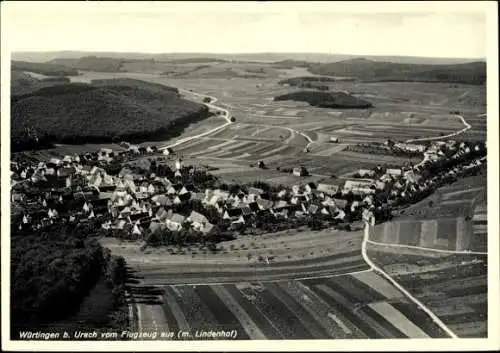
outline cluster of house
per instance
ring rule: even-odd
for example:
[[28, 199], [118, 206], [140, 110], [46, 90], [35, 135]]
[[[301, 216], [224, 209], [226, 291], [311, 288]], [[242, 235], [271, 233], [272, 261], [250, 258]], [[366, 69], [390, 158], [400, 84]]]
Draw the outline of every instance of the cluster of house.
[[[163, 229], [174, 231], [190, 229], [209, 235], [214, 229], [214, 223], [226, 222], [232, 226], [255, 223], [256, 218], [267, 214], [277, 218], [287, 218], [319, 214], [341, 221], [345, 219], [347, 212], [374, 208], [376, 193], [381, 192], [396, 197], [427, 189], [434, 185], [436, 176], [423, 180], [421, 173], [427, 166], [447, 158], [458, 158], [471, 153], [471, 147], [463, 143], [437, 141], [425, 149], [423, 161], [417, 165], [391, 169], [360, 170], [358, 174], [364, 179], [346, 180], [343, 185], [325, 183], [298, 185], [271, 194], [259, 188], [251, 187], [244, 192], [232, 193], [225, 190], [208, 188], [203, 190], [192, 184], [184, 185], [181, 178], [186, 169], [179, 158], [175, 163], [175, 173], [172, 180], [152, 174], [147, 175], [134, 173], [129, 168], [123, 168], [118, 175], [109, 175], [102, 166], [109, 162], [114, 152], [108, 148], [91, 155], [92, 160], [98, 159], [101, 164], [92, 166], [85, 162], [89, 160], [86, 156], [66, 156], [62, 159], [52, 159], [47, 163], [41, 162], [31, 168], [11, 164], [12, 174], [12, 202], [24, 204], [24, 213], [19, 227], [30, 225], [37, 228], [64, 219], [69, 222], [89, 220], [95, 218], [100, 220], [104, 229], [131, 232], [134, 236]], [[460, 173], [459, 168], [477, 168], [485, 161], [477, 159], [465, 165], [448, 170], [443, 173]], [[201, 209], [179, 212], [183, 204], [196, 200], [203, 205]], [[22, 191], [25, 181], [44, 191], [34, 195], [28, 195]], [[346, 203], [350, 194], [358, 196], [356, 201]], [[308, 172], [301, 167], [293, 172], [299, 174]], [[141, 153], [155, 153], [154, 149], [147, 149]], [[136, 153], [134, 149], [128, 149], [126, 153]]]
[[[267, 214], [277, 218], [299, 217], [308, 214], [315, 214], [320, 213], [341, 220], [345, 217], [344, 208], [346, 201], [332, 198], [338, 190], [326, 184], [316, 184], [297, 185], [289, 189], [284, 189], [276, 193], [271, 202], [269, 193], [259, 188], [251, 187], [245, 192], [232, 193], [225, 190], [208, 188], [198, 193], [193, 185], [184, 185], [170, 181], [166, 178], [155, 178], [155, 184], [143, 185], [144, 190], [136, 191], [131, 181], [118, 185], [116, 189], [110, 196], [108, 204], [108, 210], [112, 217], [102, 224], [105, 229], [123, 229], [131, 224], [133, 234], [143, 234], [147, 228], [151, 232], [164, 229], [172, 231], [180, 231], [184, 229], [192, 229], [208, 235], [214, 228], [214, 224], [210, 223], [205, 213], [212, 207], [211, 219], [217, 218], [215, 222], [226, 222], [231, 226], [236, 226], [244, 224], [254, 224], [256, 217], [262, 217]], [[203, 210], [191, 211], [189, 216], [174, 212], [176, 205], [181, 205], [190, 200], [198, 200], [203, 206]], [[137, 197], [138, 192], [145, 193], [144, 197]]]
[[[216, 219], [235, 225], [252, 222], [256, 217], [268, 214], [278, 218], [285, 218], [303, 215], [320, 213], [341, 220], [345, 218], [345, 200], [332, 198], [339, 191], [335, 185], [319, 184], [296, 185], [290, 189], [284, 189], [272, 195], [259, 188], [251, 187], [236, 194], [220, 189], [198, 190], [195, 185], [183, 185], [180, 181], [184, 167], [180, 159], [176, 159], [174, 177], [170, 180], [164, 177], [134, 173], [129, 168], [122, 168], [118, 175], [109, 175], [103, 167], [115, 156], [111, 149], [102, 149], [90, 156], [66, 156], [61, 159], [54, 158], [47, 162], [41, 162], [34, 166], [11, 165], [12, 173], [12, 202], [24, 205], [24, 213], [19, 228], [30, 226], [37, 228], [62, 220], [72, 222], [82, 222], [93, 219], [102, 220], [103, 229], [128, 231], [136, 235], [165, 228], [175, 232], [184, 229], [192, 229], [208, 235], [214, 228], [202, 210], [192, 211], [188, 215], [174, 212], [179, 206], [192, 200], [198, 200], [206, 210], [211, 207], [216, 211]], [[24, 182], [40, 190], [33, 195], [23, 191]], [[98, 159], [99, 165], [89, 165], [86, 161]]]
[[[440, 175], [434, 175], [424, 180], [421, 173], [430, 166], [448, 159], [457, 159], [469, 155], [472, 151], [479, 152], [482, 147], [478, 144], [471, 146], [463, 142], [459, 143], [450, 139], [449, 141], [437, 141], [428, 146], [403, 143], [396, 144], [400, 149], [415, 152], [422, 152], [423, 158], [420, 163], [399, 168], [387, 168], [380, 174], [381, 168], [377, 167], [373, 169], [359, 169], [356, 174], [360, 179], [346, 181], [343, 188], [342, 193], [345, 194], [351, 192], [355, 195], [372, 195], [379, 191], [382, 192], [388, 190], [391, 197], [395, 197], [399, 196], [404, 197], [414, 192], [427, 190], [435, 185]], [[479, 168], [485, 161], [485, 157], [472, 160], [468, 163], [443, 171], [443, 175], [453, 176], [472, 169]]]

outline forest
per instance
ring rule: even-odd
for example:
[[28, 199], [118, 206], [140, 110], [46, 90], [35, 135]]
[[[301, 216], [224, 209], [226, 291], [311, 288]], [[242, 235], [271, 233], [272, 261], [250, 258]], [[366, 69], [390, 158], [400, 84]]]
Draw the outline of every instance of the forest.
[[101, 80], [91, 84], [78, 83], [64, 84], [41, 88], [37, 91], [11, 97], [11, 149], [15, 151], [45, 147], [51, 143], [67, 143], [71, 144], [111, 142], [126, 140], [132, 142], [140, 142], [144, 140], [165, 140], [177, 135], [189, 124], [206, 118], [209, 114], [207, 106], [180, 98], [176, 88], [127, 79]]
[[312, 65], [308, 68], [309, 72], [319, 75], [342, 76], [354, 77], [364, 82], [398, 81], [421, 82], [443, 82], [467, 84], [482, 85], [486, 83], [486, 62], [474, 62], [462, 64], [433, 65], [423, 64], [411, 64], [373, 61], [360, 58], [336, 62]]
[[124, 60], [115, 58], [101, 57], [91, 55], [89, 56], [85, 56], [77, 59], [73, 59], [57, 58], [49, 61], [49, 63], [62, 65], [73, 68], [78, 70], [100, 72], [118, 72], [123, 71], [122, 68]]
[[304, 101], [313, 106], [324, 107], [322, 108], [356, 109], [369, 108], [373, 106], [370, 102], [358, 98], [343, 92], [331, 92], [309, 91], [299, 91], [278, 96], [274, 98], [274, 101], [282, 101], [287, 100], [300, 101]]
[[[11, 228], [11, 337], [15, 337], [19, 330], [26, 329], [33, 330], [45, 328], [78, 314], [81, 304], [98, 282], [102, 280], [113, 299], [108, 315], [122, 303], [120, 303], [126, 278], [125, 260], [110, 255], [109, 251], [101, 247], [94, 237], [99, 227], [91, 223], [83, 224], [61, 224], [38, 230]], [[100, 320], [105, 322], [106, 317]]]
[[60, 64], [54, 63], [43, 63], [20, 61], [11, 61], [11, 70], [20, 71], [25, 71], [32, 72], [49, 76], [74, 76], [78, 75], [78, 69], [69, 67]]

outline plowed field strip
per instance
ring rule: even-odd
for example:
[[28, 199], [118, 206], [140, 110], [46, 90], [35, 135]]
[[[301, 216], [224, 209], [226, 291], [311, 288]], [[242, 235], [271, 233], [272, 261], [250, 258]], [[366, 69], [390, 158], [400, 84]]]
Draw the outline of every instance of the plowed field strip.
[[246, 299], [238, 289], [233, 285], [223, 285], [226, 291], [251, 318], [255, 322], [262, 332], [264, 332], [267, 338], [272, 339], [283, 339], [284, 337], [275, 327], [269, 320], [269, 319], [260, 312], [255, 305]]

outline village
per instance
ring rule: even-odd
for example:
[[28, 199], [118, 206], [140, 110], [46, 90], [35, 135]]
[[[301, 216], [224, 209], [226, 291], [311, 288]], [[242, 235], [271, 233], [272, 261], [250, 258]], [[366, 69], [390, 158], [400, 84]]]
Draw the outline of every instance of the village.
[[[435, 189], [460, 177], [476, 173], [486, 162], [486, 144], [451, 141], [435, 141], [426, 146], [398, 143], [389, 146], [399, 151], [418, 152], [424, 157], [420, 163], [399, 168], [386, 168], [382, 166], [355, 172], [352, 177], [339, 184], [325, 181], [317, 183], [298, 183], [292, 186], [271, 186], [261, 182], [245, 185], [228, 185], [209, 174], [209, 168], [186, 166], [171, 148], [160, 150], [154, 146], [140, 147], [124, 143], [121, 151], [104, 148], [96, 152], [79, 155], [68, 155], [31, 165], [26, 161], [11, 162], [12, 212], [12, 225], [20, 231], [24, 229], [40, 229], [60, 222], [79, 223], [90, 222], [106, 235], [134, 240], [143, 239], [149, 244], [203, 242], [210, 238], [213, 242], [221, 241], [220, 233], [233, 234], [255, 234], [273, 231], [307, 225], [312, 229], [335, 227], [350, 229], [349, 224], [362, 219], [371, 219], [378, 223], [391, 219], [391, 210], [414, 203], [431, 194]], [[291, 171], [299, 179], [308, 173], [304, 166], [298, 166]]]

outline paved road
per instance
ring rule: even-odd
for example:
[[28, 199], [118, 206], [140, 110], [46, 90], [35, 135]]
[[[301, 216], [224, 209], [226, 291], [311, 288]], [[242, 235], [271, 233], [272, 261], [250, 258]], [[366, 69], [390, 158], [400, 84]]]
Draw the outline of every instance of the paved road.
[[171, 144], [164, 146], [160, 147], [159, 150], [163, 150], [168, 148], [172, 148], [184, 143], [206, 136], [215, 132], [223, 129], [232, 123], [231, 120], [231, 116], [230, 112], [226, 109], [213, 105], [217, 102], [217, 98], [210, 96], [197, 93], [183, 89], [179, 88], [179, 91], [199, 97], [203, 98], [207, 97], [211, 99], [210, 103], [204, 103], [207, 107], [213, 110], [222, 111], [223, 113], [223, 117], [226, 121], [226, 123], [212, 129], [199, 134], [183, 138]]
[[458, 338], [458, 336], [445, 325], [437, 315], [436, 315], [427, 307], [410, 293], [403, 287], [394, 279], [382, 269], [375, 264], [369, 257], [367, 253], [367, 245], [369, 241], [370, 224], [366, 221], [365, 225], [364, 238], [362, 244], [362, 253], [363, 257], [370, 268], [385, 278], [395, 287], [404, 294], [407, 298], [413, 302], [422, 310], [442, 329], [452, 338]]
[[407, 140], [406, 143], [420, 142], [425, 141], [442, 140], [444, 139], [453, 137], [463, 133], [470, 129], [471, 129], [472, 126], [465, 120], [463, 116], [459, 115], [454, 116], [461, 120], [465, 127], [462, 129], [450, 134], [442, 136], [430, 137], [423, 138], [411, 139]]

